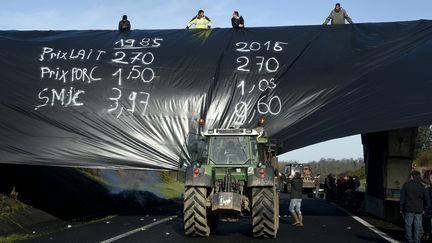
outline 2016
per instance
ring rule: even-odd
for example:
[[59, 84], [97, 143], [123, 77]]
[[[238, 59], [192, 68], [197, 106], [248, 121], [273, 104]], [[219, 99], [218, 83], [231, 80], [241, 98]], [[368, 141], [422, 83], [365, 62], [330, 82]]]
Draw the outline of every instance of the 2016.
[[[264, 46], [264, 50], [270, 51], [272, 45], [271, 41], [268, 41], [263, 44], [262, 44], [258, 42], [250, 42], [252, 43], [244, 42], [239, 42], [235, 44], [237, 48], [236, 51], [243, 52], [260, 51], [262, 47], [263, 46]], [[283, 51], [283, 45], [287, 45], [289, 43], [284, 42], [280, 42], [276, 41], [278, 42], [273, 43], [273, 46], [272, 50], [278, 52]]]

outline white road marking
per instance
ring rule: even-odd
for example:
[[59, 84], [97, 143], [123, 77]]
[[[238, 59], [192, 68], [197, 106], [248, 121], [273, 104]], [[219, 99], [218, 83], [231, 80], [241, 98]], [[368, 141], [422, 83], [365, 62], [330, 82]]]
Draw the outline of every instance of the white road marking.
[[350, 213], [344, 209], [335, 204], [331, 203], [336, 206], [342, 211], [349, 215], [354, 219], [366, 227], [370, 230], [377, 234], [381, 237], [389, 242], [394, 243], [398, 243], [400, 242], [392, 238], [385, 233], [381, 231], [366, 221], [357, 216], [355, 216]]
[[146, 230], [152, 227], [170, 220], [172, 220], [175, 218], [177, 218], [177, 216], [171, 216], [166, 218], [165, 218], [147, 225], [140, 227], [130, 231], [114, 237], [100, 242], [101, 243], [109, 243], [120, 239], [136, 233], [142, 231]]
[[372, 231], [379, 235], [380, 236], [384, 239], [392, 243], [399, 243], [399, 241], [395, 240], [389, 236], [385, 233], [379, 230], [374, 226], [370, 224], [364, 220], [356, 216], [351, 215], [351, 217], [358, 221], [358, 222], [362, 224]]

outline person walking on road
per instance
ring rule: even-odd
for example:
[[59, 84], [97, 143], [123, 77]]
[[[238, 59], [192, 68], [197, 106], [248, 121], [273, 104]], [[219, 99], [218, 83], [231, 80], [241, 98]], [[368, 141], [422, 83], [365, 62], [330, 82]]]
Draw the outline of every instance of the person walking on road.
[[422, 183], [420, 173], [419, 171], [413, 170], [411, 173], [411, 179], [403, 185], [400, 194], [400, 211], [403, 215], [404, 220], [405, 224], [405, 237], [407, 242], [420, 243], [421, 237], [423, 232], [422, 221], [422, 216], [425, 211], [428, 207], [429, 201], [426, 188]]
[[432, 222], [432, 194], [432, 170], [427, 170], [424, 174], [423, 182], [427, 185], [426, 189], [428, 198], [428, 204], [424, 214], [423, 215], [423, 219], [422, 224], [424, 231], [422, 238], [423, 241], [427, 241], [431, 238]]
[[212, 24], [210, 19], [206, 16], [204, 14], [204, 10], [199, 10], [197, 15], [196, 16], [192, 18], [192, 20], [188, 23], [186, 28], [188, 29], [192, 26], [194, 26], [195, 29], [210, 29]]
[[290, 175], [288, 182], [291, 186], [290, 201], [289, 210], [291, 214], [295, 221], [292, 225], [299, 226], [303, 226], [303, 219], [301, 211], [302, 193], [303, 181], [299, 172], [296, 172], [293, 178]]
[[348, 23], [353, 24], [353, 23], [352, 19], [348, 16], [347, 12], [341, 7], [340, 3], [336, 3], [335, 7], [330, 13], [323, 24], [323, 25], [327, 25], [330, 20], [332, 25], [345, 24], [345, 20], [349, 21], [348, 22]]
[[336, 180], [333, 174], [330, 173], [325, 179], [326, 198], [326, 201], [329, 203], [335, 200], [336, 196]]
[[321, 174], [317, 174], [314, 179], [315, 191], [315, 197], [318, 198], [319, 198], [319, 194], [320, 196], [319, 191], [321, 182], [320, 175]]

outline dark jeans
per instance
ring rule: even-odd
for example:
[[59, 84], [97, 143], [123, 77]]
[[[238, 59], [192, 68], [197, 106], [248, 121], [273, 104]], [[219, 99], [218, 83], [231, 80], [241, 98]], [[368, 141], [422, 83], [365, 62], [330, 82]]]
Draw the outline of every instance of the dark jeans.
[[432, 230], [431, 223], [431, 219], [430, 215], [426, 216], [423, 216], [423, 224], [422, 222], [423, 227], [425, 236], [426, 234], [430, 235], [431, 233], [431, 228]]
[[[405, 229], [405, 237], [408, 243], [420, 243], [421, 237], [423, 233], [422, 222], [422, 214], [412, 213], [404, 213]], [[413, 231], [413, 227], [414, 225], [414, 229]], [[413, 236], [413, 232], [414, 230], [414, 234]]]
[[326, 198], [327, 202], [331, 202], [335, 201], [336, 197], [336, 190], [328, 189], [326, 189]]

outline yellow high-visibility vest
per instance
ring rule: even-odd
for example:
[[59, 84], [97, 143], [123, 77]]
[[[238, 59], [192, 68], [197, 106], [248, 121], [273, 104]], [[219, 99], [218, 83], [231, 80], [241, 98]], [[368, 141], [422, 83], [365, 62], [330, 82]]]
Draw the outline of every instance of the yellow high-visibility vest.
[[192, 27], [190, 26], [194, 25], [195, 29], [206, 29], [210, 27], [211, 27], [211, 20], [206, 16], [205, 16], [201, 18], [196, 17], [191, 20], [188, 24], [187, 27]]

